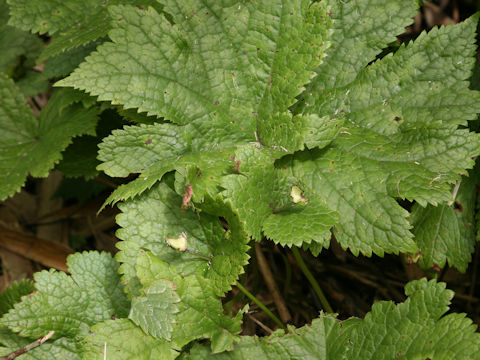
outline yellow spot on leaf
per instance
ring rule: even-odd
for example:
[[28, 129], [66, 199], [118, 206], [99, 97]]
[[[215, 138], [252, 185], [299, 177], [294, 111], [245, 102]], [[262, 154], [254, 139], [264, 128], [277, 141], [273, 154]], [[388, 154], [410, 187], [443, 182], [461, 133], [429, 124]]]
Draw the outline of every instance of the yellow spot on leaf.
[[187, 234], [183, 231], [180, 236], [177, 238], [166, 238], [165, 240], [168, 245], [174, 249], [183, 252], [187, 250]]
[[306, 206], [309, 200], [305, 197], [303, 195], [303, 190], [299, 187], [297, 185], [293, 185], [291, 188], [290, 196], [291, 196], [293, 202], [297, 204], [298, 203], [300, 203]]

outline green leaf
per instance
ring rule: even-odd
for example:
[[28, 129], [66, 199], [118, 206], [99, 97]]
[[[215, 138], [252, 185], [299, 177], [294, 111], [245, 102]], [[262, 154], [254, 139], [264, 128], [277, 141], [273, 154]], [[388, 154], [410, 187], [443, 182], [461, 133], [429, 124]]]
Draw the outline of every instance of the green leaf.
[[[450, 184], [459, 179], [458, 174], [465, 174], [465, 169], [473, 166], [472, 157], [479, 154], [479, 136], [464, 130], [456, 130], [457, 125], [466, 125], [467, 120], [474, 119], [479, 109], [479, 93], [469, 90], [466, 80], [470, 77], [473, 64], [475, 31], [478, 15], [461, 24], [434, 29], [427, 34], [423, 33], [417, 40], [363, 69], [354, 77], [348, 75], [348, 80], [334, 74], [340, 83], [331, 82], [321, 73], [317, 79], [323, 79], [317, 91], [308, 92], [303, 110], [329, 114], [343, 113], [349, 121], [334, 141], [333, 146], [341, 150], [339, 158], [356, 156], [353, 162], [378, 178], [383, 194], [376, 197], [385, 196], [385, 191], [391, 196], [415, 200], [424, 206], [428, 203], [435, 205], [450, 200]], [[344, 60], [333, 58], [327, 63], [340, 69]], [[350, 229], [363, 223], [348, 215]], [[367, 1], [347, 4], [342, 11], [360, 4], [367, 6]], [[408, 228], [403, 224], [403, 237], [408, 239], [410, 235], [405, 233]], [[403, 6], [404, 1], [394, 5], [388, 1], [388, 6]], [[360, 249], [368, 254], [370, 249]], [[383, 250], [373, 250], [380, 255]], [[362, 234], [359, 227], [357, 237]]]
[[[330, 229], [338, 219], [337, 214], [316, 198], [304, 204], [297, 204], [292, 194], [294, 187], [299, 189], [297, 179], [288, 175], [286, 171], [274, 168], [274, 154], [258, 149], [254, 146], [248, 145], [237, 149], [233, 158], [237, 166], [237, 174], [225, 176], [221, 179], [221, 187], [225, 189], [220, 195], [232, 204], [232, 209], [238, 213], [239, 218], [248, 234], [258, 241], [262, 240], [262, 230], [274, 241], [283, 245], [300, 245], [304, 242], [309, 243], [313, 240], [317, 241], [328, 247], [330, 235]], [[289, 232], [283, 232], [287, 227]], [[308, 221], [306, 216], [311, 216]], [[279, 229], [278, 223], [282, 223]]]
[[43, 34], [48, 32], [50, 35], [75, 24], [83, 20], [96, 11], [102, 4], [102, 0], [87, 0], [83, 2], [78, 2], [74, 0], [64, 1], [57, 0], [47, 1], [38, 0], [34, 1], [22, 0], [6, 0], [10, 7], [10, 17], [9, 24], [27, 31], [37, 32]]
[[23, 55], [30, 59], [35, 57], [40, 50], [43, 44], [41, 40], [36, 36], [32, 35], [27, 32], [17, 29], [11, 26], [7, 25], [8, 18], [8, 7], [5, 0], [0, 0], [0, 51], [2, 55], [0, 58], [0, 73], [10, 73], [20, 60], [20, 57]]
[[17, 80], [17, 85], [25, 97], [33, 97], [41, 93], [47, 93], [49, 89], [48, 79], [42, 72], [32, 71], [27, 71], [23, 77], [18, 81]]
[[[116, 132], [102, 144], [99, 157], [104, 163], [99, 167], [111, 176], [125, 176], [132, 172], [142, 172], [139, 180], [118, 190], [107, 202], [115, 202], [133, 197], [148, 189], [168, 171], [182, 168], [182, 161], [193, 162], [201, 155], [210, 159], [212, 150], [223, 151], [248, 142], [259, 141], [278, 150], [280, 154], [302, 148], [304, 143], [310, 146], [326, 146], [339, 128], [338, 120], [313, 116], [292, 116], [287, 110], [312, 76], [314, 68], [320, 64], [324, 50], [328, 45], [325, 24], [327, 17], [321, 4], [309, 5], [308, 0], [286, 1], [277, 0], [277, 4], [247, 3], [220, 5], [215, 2], [207, 3], [167, 1], [164, 10], [174, 18], [175, 26], [152, 9], [143, 11], [130, 7], [110, 7], [115, 27], [109, 34], [113, 42], [102, 46], [68, 78], [56, 84], [84, 89], [104, 100], [153, 115], [160, 116], [180, 125], [164, 124], [132, 128]], [[123, 63], [121, 68], [111, 67], [112, 60]], [[298, 136], [292, 137], [289, 129], [297, 130]], [[155, 164], [155, 170], [145, 170]], [[216, 66], [206, 68], [212, 61]], [[191, 154], [188, 160], [181, 157]], [[266, 23], [258, 28], [257, 23]], [[203, 173], [204, 167], [198, 166]]]
[[336, 341], [339, 334], [338, 327], [338, 322], [334, 317], [326, 316], [322, 316], [321, 318], [313, 320], [311, 326], [305, 326], [297, 329], [293, 327], [289, 327], [289, 331], [286, 335], [283, 330], [279, 330], [267, 337], [260, 338], [255, 336], [242, 336], [240, 341], [235, 346], [234, 351], [213, 355], [206, 346], [196, 345], [191, 349], [189, 355], [185, 359], [204, 359], [208, 358], [217, 359], [263, 359], [270, 360], [293, 359], [341, 359], [329, 351], [332, 343]]
[[328, 15], [332, 22], [331, 28], [332, 32], [331, 36], [334, 40], [326, 52], [327, 60], [316, 69], [318, 75], [307, 88], [306, 95], [310, 92], [315, 93], [320, 90], [342, 87], [352, 82], [357, 76], [360, 70], [366, 66], [390, 43], [396, 41], [396, 36], [404, 32], [405, 27], [413, 23], [413, 17], [418, 13], [416, 1], [410, 0], [406, 1], [398, 0], [389, 1], [375, 0], [351, 0], [343, 1], [327, 0], [330, 9]]
[[62, 53], [77, 49], [83, 47], [95, 47], [103, 42], [100, 40], [105, 37], [110, 29], [110, 19], [106, 10], [93, 14], [79, 23], [59, 33], [41, 53], [38, 60], [40, 62], [46, 59], [62, 55]]
[[471, 75], [474, 62], [475, 45], [474, 40], [478, 17], [474, 16], [463, 23], [431, 30], [428, 34], [424, 33], [415, 41], [399, 49], [394, 55], [388, 55], [362, 70], [352, 83], [340, 87], [313, 93], [316, 98], [311, 100], [305, 111], [319, 112], [326, 115], [341, 112], [350, 120], [350, 124], [335, 141], [335, 145], [347, 152], [354, 150], [360, 157], [379, 162], [380, 169], [386, 173], [389, 193], [393, 196], [416, 200], [425, 205], [428, 201], [434, 205], [448, 199], [450, 189], [445, 185], [458, 179], [458, 173], [465, 173], [465, 169], [474, 166], [471, 158], [479, 153], [479, 138], [465, 130], [455, 130], [458, 125], [466, 125], [467, 120], [473, 120], [480, 109], [480, 93], [469, 90], [467, 80]]
[[305, 187], [305, 191], [311, 194], [310, 198], [317, 198], [327, 204], [330, 209], [341, 214], [339, 221], [334, 227], [334, 235], [343, 248], [348, 248], [356, 255], [360, 252], [367, 255], [374, 253], [381, 256], [385, 253], [411, 252], [415, 253], [417, 248], [409, 231], [410, 226], [407, 220], [408, 212], [401, 208], [394, 199], [388, 196], [386, 185], [381, 173], [378, 173], [374, 163], [361, 161], [356, 155], [341, 152], [336, 149], [332, 148], [324, 151], [313, 151], [300, 153], [290, 159], [293, 175], [299, 179]]
[[63, 77], [71, 73], [80, 63], [84, 61], [85, 57], [89, 55], [93, 51], [94, 51], [99, 44], [96, 42], [92, 42], [86, 45], [77, 47], [77, 48], [69, 50], [55, 56], [50, 57], [45, 61], [45, 65], [43, 73], [47, 78]]
[[207, 123], [196, 126], [189, 126], [181, 127], [170, 124], [160, 124], [133, 126], [128, 126], [121, 130], [116, 130], [100, 144], [99, 157], [103, 162], [98, 168], [111, 176], [126, 176], [131, 172], [141, 172], [138, 179], [120, 188], [107, 199], [106, 203], [114, 203], [120, 200], [125, 200], [133, 197], [152, 187], [166, 172], [191, 166], [200, 168], [207, 173], [209, 168], [218, 169], [213, 172], [232, 170], [235, 165], [229, 158], [228, 154], [239, 136], [232, 136], [232, 141], [227, 137], [222, 137], [224, 150], [212, 148], [202, 151], [201, 148], [209, 146], [205, 139], [212, 139], [219, 135], [229, 136], [224, 130], [212, 127]]
[[361, 163], [375, 171], [386, 185], [387, 192], [391, 196], [415, 200], [424, 206], [428, 203], [435, 205], [451, 198], [449, 184], [454, 182], [459, 178], [459, 174], [465, 173], [465, 169], [473, 166], [472, 156], [480, 153], [480, 138], [477, 134], [471, 133], [465, 129], [456, 130], [451, 128], [427, 129], [413, 129], [401, 134], [381, 135], [359, 127], [350, 127], [346, 133], [342, 134], [334, 140], [334, 144], [347, 153], [355, 153]]
[[310, 201], [305, 205], [294, 205], [276, 213], [275, 212], [267, 217], [262, 225], [263, 232], [269, 238], [283, 246], [288, 245], [302, 246], [302, 244], [311, 244], [313, 242], [325, 248], [329, 248], [331, 234], [330, 230], [333, 225], [339, 221], [339, 217], [337, 212], [329, 210], [327, 206], [315, 199]]
[[460, 272], [465, 272], [470, 261], [476, 242], [474, 225], [477, 176], [476, 170], [472, 171], [473, 177], [462, 177], [456, 198], [452, 204], [444, 203], [436, 207], [429, 205], [424, 208], [415, 203], [412, 211], [410, 221], [414, 227], [413, 232], [420, 251], [419, 265], [425, 269], [436, 267], [443, 268], [448, 260], [449, 266], [455, 266]]
[[[223, 295], [237, 279], [248, 259], [246, 243], [248, 239], [240, 228], [232, 227], [230, 231], [225, 231], [222, 227], [218, 217], [202, 212], [198, 215], [190, 211], [182, 212], [182, 198], [163, 183], [159, 183], [151, 189], [132, 201], [127, 201], [119, 206], [122, 212], [117, 218], [117, 223], [122, 227], [116, 234], [123, 241], [116, 245], [121, 250], [117, 255], [117, 260], [121, 262], [121, 271], [127, 291], [132, 295], [138, 294], [140, 285], [136, 277], [135, 264], [136, 258], [143, 249], [151, 251], [154, 255], [177, 269], [182, 275], [198, 274], [211, 279], [219, 296]], [[183, 233], [187, 234], [187, 252], [180, 252], [170, 247], [166, 242], [166, 238], [177, 238]]]
[[470, 75], [473, 64], [474, 42], [477, 16], [461, 24], [432, 30], [407, 46], [403, 46], [393, 55], [389, 55], [360, 71], [357, 77], [346, 85], [313, 93], [314, 98], [306, 100], [304, 110], [332, 116], [341, 112], [348, 120], [327, 151], [296, 155], [292, 173], [310, 188], [332, 209], [341, 213], [340, 223], [334, 227], [335, 235], [344, 248], [350, 248], [355, 255], [361, 252], [365, 254], [404, 251], [415, 252], [416, 248], [406, 220], [407, 214], [391, 197], [397, 197], [415, 200], [424, 206], [428, 203], [436, 204], [450, 199], [450, 183], [455, 182], [466, 169], [473, 166], [472, 157], [480, 153], [480, 138], [466, 129], [455, 129], [476, 116], [479, 93], [470, 91], [466, 80]]
[[67, 177], [77, 177], [84, 176], [87, 180], [99, 175], [95, 167], [100, 163], [96, 158], [97, 152], [98, 138], [91, 136], [82, 136], [74, 139], [70, 145], [65, 150], [62, 154], [62, 159], [56, 167], [59, 170]]
[[22, 296], [30, 294], [35, 290], [32, 280], [25, 279], [18, 282], [14, 282], [10, 285], [4, 290], [0, 294], [0, 316], [6, 313], [13, 308], [16, 303], [20, 302]]
[[128, 319], [118, 319], [114, 320], [108, 320], [97, 324], [92, 327], [89, 334], [85, 339], [85, 352], [83, 358], [85, 360], [101, 360], [113, 358], [117, 360], [129, 360], [133, 359], [142, 360], [149, 360], [153, 359], [166, 360], [173, 360], [178, 356], [177, 347], [172, 343], [156, 339], [143, 332], [141, 328]]
[[[244, 223], [245, 230], [248, 234], [258, 241], [262, 241], [262, 225], [266, 218], [274, 212], [294, 204], [290, 196], [291, 189], [295, 184], [295, 179], [287, 176], [282, 170], [276, 170], [273, 165], [274, 157], [270, 152], [258, 149], [254, 146], [245, 146], [240, 148], [235, 152], [234, 159], [238, 165], [238, 170], [239, 174], [234, 174], [226, 176], [221, 179], [221, 187], [225, 189], [221, 194], [226, 201], [230, 201], [234, 210], [239, 214], [239, 220]], [[255, 209], [254, 213], [251, 209]]]
[[134, 323], [138, 325], [148, 334], [159, 339], [171, 340], [171, 334], [173, 330], [172, 323], [174, 322], [173, 315], [179, 311], [175, 304], [181, 301], [176, 292], [175, 284], [167, 280], [160, 279], [141, 289], [141, 295], [133, 298], [129, 317]]
[[67, 263], [71, 276], [53, 270], [40, 272], [35, 274], [35, 285], [37, 292], [31, 296], [25, 298], [8, 313], [2, 317], [1, 323], [22, 336], [37, 338], [43, 336], [51, 330], [55, 330], [55, 337], [63, 336], [72, 337], [84, 336], [92, 325], [115, 316], [123, 317], [127, 315], [129, 305], [126, 300], [118, 273], [118, 264], [106, 253], [88, 252], [68, 256]]
[[69, 106], [73, 101], [64, 95], [63, 91], [57, 92], [50, 100], [47, 106], [41, 113], [38, 119], [35, 118], [13, 81], [0, 74], [0, 95], [3, 100], [0, 106], [0, 125], [3, 130], [0, 135], [0, 198], [2, 200], [18, 191], [24, 183], [28, 174], [38, 177], [46, 177], [48, 172], [61, 157], [61, 153], [71, 141], [72, 137], [84, 134], [95, 134], [95, 127], [97, 120], [97, 108], [85, 109], [80, 103]]
[[160, 5], [155, 0], [141, 0], [132, 2], [127, 0], [115, 0], [109, 3], [102, 0], [88, 0], [81, 2], [74, 0], [61, 1], [57, 0], [48, 1], [42, 0], [29, 1], [23, 0], [7, 0], [10, 7], [10, 17], [9, 24], [34, 33], [54, 35], [54, 39], [45, 49], [40, 56], [40, 61], [69, 50], [85, 45], [102, 37], [106, 36], [111, 27], [107, 7], [108, 3], [119, 4], [124, 3], [147, 7], [151, 5], [160, 9]]
[[425, 278], [408, 284], [404, 290], [409, 298], [403, 303], [395, 306], [390, 302], [379, 302], [374, 305], [371, 312], [367, 314], [364, 320], [352, 320], [357, 323], [347, 329], [348, 340], [351, 345], [346, 354], [347, 359], [354, 357], [363, 358], [383, 358], [392, 359], [398, 357], [402, 358], [461, 359], [467, 359], [480, 351], [480, 335], [475, 332], [476, 326], [463, 314], [452, 313], [441, 317], [447, 310], [454, 292], [445, 289], [445, 283], [437, 283], [433, 280], [428, 282]]
[[240, 334], [243, 311], [238, 312], [235, 318], [231, 318], [222, 314], [223, 310], [222, 304], [216, 293], [216, 285], [210, 280], [200, 275], [193, 275], [183, 276], [178, 274], [178, 269], [173, 266], [169, 266], [150, 253], [144, 253], [139, 256], [137, 263], [137, 273], [142, 282], [149, 288], [153, 285], [157, 285], [159, 280], [166, 280], [172, 283], [176, 293], [181, 301], [175, 303], [179, 311], [172, 314], [172, 339], [178, 344], [183, 345], [195, 339], [202, 338], [210, 338], [212, 342], [212, 352], [218, 352], [233, 349], [233, 342], [239, 340], [238, 334]]
[[410, 282], [405, 289], [407, 300], [403, 303], [396, 305], [388, 301], [377, 302], [364, 319], [352, 318], [345, 321], [339, 321], [332, 317], [323, 315], [313, 321], [311, 326], [291, 330], [289, 334], [283, 335], [283, 331], [279, 331], [268, 337], [261, 338], [245, 336], [236, 345], [234, 351], [213, 355], [205, 346], [195, 345], [186, 358], [197, 359], [211, 358], [216, 359], [243, 359], [247, 358], [284, 359], [392, 359], [396, 358], [417, 359], [469, 359], [480, 350], [480, 337], [470, 319], [465, 318], [465, 314], [446, 314], [454, 292], [445, 289], [445, 283], [438, 283], [434, 280], [428, 281], [424, 279]]
[[[114, 43], [105, 45], [66, 80], [58, 83], [63, 86], [73, 86], [84, 89], [96, 95], [101, 99], [123, 104], [125, 108], [135, 107], [150, 114], [160, 115], [176, 123], [183, 124], [202, 119], [210, 122], [215, 111], [218, 119], [226, 124], [232, 120], [241, 119], [248, 134], [253, 135], [252, 124], [261, 111], [283, 114], [293, 102], [294, 97], [300, 93], [303, 85], [312, 77], [312, 70], [321, 62], [326, 34], [323, 26], [315, 26], [326, 23], [325, 15], [319, 4], [310, 5], [308, 1], [285, 1], [277, 0], [275, 4], [254, 3], [221, 5], [217, 3], [200, 3], [195, 1], [179, 2], [171, 0], [165, 3], [165, 11], [173, 17], [174, 27], [154, 10], [141, 11], [132, 7], [110, 7], [115, 28], [108, 34]], [[113, 56], [123, 64], [121, 69], [108, 65]], [[127, 69], [133, 76], [123, 77], [122, 69]], [[272, 96], [278, 93], [286, 94], [273, 100]], [[207, 68], [203, 65], [214, 62], [216, 66]], [[175, 79], [163, 74], [177, 74]], [[234, 98], [243, 99], [241, 103], [234, 102]], [[149, 78], [155, 78], [155, 87]], [[161, 52], [165, 57], [155, 55]], [[186, 76], [193, 73], [196, 77]], [[256, 23], [262, 24], [258, 29]]]
[[[53, 341], [51, 340], [42, 344], [42, 345], [33, 349], [22, 355], [19, 358], [23, 360], [43, 360], [47, 359], [56, 360], [62, 360], [66, 359], [73, 360], [80, 360], [83, 350], [82, 345], [77, 341], [63, 337]], [[0, 328], [0, 356], [5, 356], [35, 341], [37, 339], [31, 339], [23, 338], [5, 328]]]

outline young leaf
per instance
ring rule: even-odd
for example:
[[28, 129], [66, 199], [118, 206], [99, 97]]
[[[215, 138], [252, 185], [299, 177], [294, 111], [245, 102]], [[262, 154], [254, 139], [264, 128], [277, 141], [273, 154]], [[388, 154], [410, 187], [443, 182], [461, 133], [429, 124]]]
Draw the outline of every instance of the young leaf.
[[115, 316], [124, 317], [128, 314], [129, 305], [126, 300], [118, 273], [118, 265], [107, 253], [86, 252], [72, 255], [68, 257], [67, 264], [72, 275], [68, 276], [64, 273], [53, 270], [40, 272], [35, 274], [35, 286], [37, 290], [32, 296], [23, 298], [22, 302], [16, 304], [14, 308], [2, 317], [1, 323], [22, 336], [37, 338], [41, 337], [51, 330], [55, 330], [55, 337], [81, 337], [85, 335], [93, 324]]
[[72, 137], [84, 134], [95, 134], [95, 127], [97, 120], [97, 108], [86, 109], [80, 104], [69, 105], [74, 102], [62, 96], [64, 92], [59, 92], [51, 98], [48, 105], [41, 113], [38, 119], [35, 118], [13, 81], [0, 74], [0, 95], [3, 100], [0, 106], [0, 124], [3, 130], [0, 134], [0, 188], [0, 201], [12, 195], [20, 189], [29, 173], [33, 176], [42, 177], [47, 176], [48, 172], [61, 157], [61, 153], [71, 141]]
[[284, 246], [286, 245], [291, 246], [291, 245], [300, 246], [315, 243], [325, 248], [329, 247], [331, 235], [330, 229], [339, 219], [338, 213], [330, 210], [316, 199], [305, 205], [294, 205], [279, 212], [269, 215], [262, 224], [262, 229], [266, 237]]

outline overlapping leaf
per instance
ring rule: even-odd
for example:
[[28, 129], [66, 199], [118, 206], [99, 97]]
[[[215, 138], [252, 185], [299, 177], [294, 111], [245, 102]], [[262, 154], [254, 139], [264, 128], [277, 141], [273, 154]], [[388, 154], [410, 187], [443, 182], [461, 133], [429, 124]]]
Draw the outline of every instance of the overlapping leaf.
[[[345, 60], [329, 58], [332, 74], [325, 75], [321, 66], [318, 70], [319, 75], [310, 92], [306, 92], [298, 111], [317, 112], [323, 115], [342, 113], [347, 119], [343, 129], [326, 152], [296, 155], [293, 174], [314, 189], [322, 200], [342, 215], [334, 233], [343, 247], [365, 254], [416, 250], [406, 217], [407, 213], [390, 197], [398, 197], [416, 201], [423, 205], [429, 203], [436, 204], [450, 199], [450, 184], [458, 179], [460, 174], [473, 165], [472, 157], [480, 153], [480, 141], [478, 135], [456, 127], [474, 118], [479, 108], [479, 94], [468, 89], [467, 80], [471, 74], [473, 64], [474, 44], [477, 16], [461, 24], [433, 30], [420, 36], [417, 40], [363, 69], [354, 64], [345, 67], [358, 70], [358, 75], [342, 77], [339, 73]], [[338, 6], [333, 28], [344, 28], [352, 20], [343, 11], [360, 6], [370, 6], [369, 2], [353, 2]], [[340, 82], [336, 85], [332, 76], [338, 76]], [[372, 34], [372, 42], [377, 34]], [[371, 49], [364, 53], [373, 53]]]
[[313, 321], [312, 325], [297, 329], [286, 335], [281, 331], [265, 338], [243, 337], [233, 351], [214, 355], [204, 346], [197, 345], [191, 350], [188, 358], [195, 359], [243, 359], [247, 358], [284, 359], [377, 359], [411, 358], [432, 359], [469, 359], [480, 351], [480, 335], [475, 332], [476, 326], [462, 314], [450, 314], [443, 316], [448, 309], [449, 303], [454, 294], [445, 288], [445, 284], [424, 279], [408, 283], [405, 290], [408, 297], [405, 302], [397, 305], [387, 301], [377, 302], [363, 320], [354, 318], [341, 322], [329, 316], [323, 316]]
[[2, 317], [1, 323], [22, 336], [37, 338], [42, 337], [51, 330], [55, 330], [55, 337], [63, 336], [72, 338], [84, 336], [90, 327], [96, 323], [109, 319], [113, 316], [124, 317], [128, 314], [128, 307], [118, 273], [118, 264], [106, 253], [87, 252], [69, 256], [67, 263], [71, 276], [53, 270], [40, 272], [35, 274], [35, 285], [37, 292], [29, 297], [23, 298], [22, 302], [15, 305], [14, 309]]
[[[423, 33], [418, 39], [406, 46], [402, 46], [393, 56], [388, 56], [361, 70], [351, 82], [337, 87], [309, 93], [304, 111], [313, 111], [325, 115], [343, 112], [350, 122], [333, 145], [348, 153], [355, 152], [362, 162], [373, 161], [378, 171], [384, 173], [389, 195], [418, 201], [424, 205], [428, 202], [434, 204], [450, 199], [448, 184], [458, 179], [458, 174], [473, 166], [472, 157], [480, 152], [478, 136], [465, 130], [455, 130], [458, 125], [465, 125], [467, 120], [473, 120], [480, 109], [478, 92], [469, 90], [467, 80], [471, 75], [474, 62], [475, 46], [474, 40], [478, 17], [474, 17], [458, 25], [434, 29], [427, 34]], [[336, 59], [331, 58], [329, 64], [334, 63]]]
[[229, 201], [237, 212], [248, 234], [258, 241], [262, 240], [262, 231], [269, 237], [280, 244], [289, 246], [294, 245], [301, 246], [302, 243], [309, 243], [313, 240], [329, 247], [330, 229], [338, 219], [338, 214], [330, 210], [315, 197], [309, 199], [310, 194], [305, 193], [303, 203], [294, 197], [292, 192], [296, 189], [302, 191], [296, 178], [289, 176], [285, 170], [274, 168], [274, 156], [271, 152], [259, 150], [254, 146], [244, 146], [237, 149], [234, 154], [233, 159], [237, 165], [237, 174], [225, 176], [221, 179], [221, 187], [225, 189], [221, 194], [225, 201]]
[[68, 145], [73, 137], [84, 134], [95, 134], [98, 110], [94, 108], [86, 109], [80, 104], [74, 104], [79, 100], [75, 97], [64, 96], [65, 92], [61, 91], [51, 98], [47, 106], [41, 113], [38, 118], [34, 117], [25, 100], [12, 80], [0, 74], [0, 95], [2, 99], [0, 106], [0, 126], [2, 130], [0, 134], [0, 199], [4, 199], [18, 191], [24, 183], [28, 174], [38, 177], [45, 177], [48, 172], [61, 157], [61, 153]]
[[82, 46], [106, 35], [110, 27], [107, 5], [111, 3], [116, 4], [127, 3], [140, 6], [155, 6], [161, 9], [157, 1], [143, 0], [133, 2], [118, 0], [107, 2], [103, 0], [88, 0], [81, 2], [73, 0], [62, 1], [56, 0], [51, 1], [41, 0], [30, 1], [22, 0], [6, 0], [10, 8], [10, 17], [9, 24], [18, 28], [36, 33], [54, 35], [54, 39], [41, 55], [42, 59], [57, 55], [61, 52]]
[[3, 54], [0, 58], [0, 72], [9, 73], [19, 60], [20, 56], [23, 55], [27, 57], [27, 59], [31, 60], [37, 55], [41, 48], [42, 42], [39, 38], [24, 31], [17, 29], [12, 26], [7, 25], [8, 19], [8, 7], [5, 0], [0, 0], [0, 52]]
[[[42, 347], [37, 347], [21, 357], [26, 360], [42, 360], [48, 358], [53, 360], [57, 360], [68, 358], [74, 360], [80, 360], [82, 351], [80, 344], [70, 339], [64, 337], [62, 338], [44, 343]], [[24, 280], [12, 284], [0, 294], [0, 314], [2, 315], [13, 309], [15, 304], [21, 301], [21, 297], [32, 293], [35, 289], [32, 281], [28, 280]], [[30, 339], [19, 336], [6, 327], [0, 327], [0, 356], [5, 356], [12, 353], [33, 342], [35, 339]]]
[[334, 359], [338, 360], [342, 359], [343, 351], [333, 353], [329, 351], [333, 343], [338, 342], [339, 330], [338, 320], [333, 317], [327, 316], [323, 316], [319, 319], [315, 319], [310, 326], [306, 326], [296, 329], [292, 327], [287, 335], [283, 330], [278, 331], [268, 337], [263, 338], [259, 338], [255, 336], [243, 336], [240, 341], [236, 344], [234, 351], [215, 355], [207, 347], [203, 346], [195, 345], [186, 358], [189, 359], [204, 359], [208, 358], [217, 359], [264, 359], [268, 360], [299, 359]]
[[145, 360], [157, 359], [166, 360], [174, 360], [178, 355], [178, 347], [163, 340], [156, 339], [143, 332], [141, 328], [128, 319], [116, 319], [99, 323], [92, 327], [90, 333], [85, 339], [85, 352], [83, 358], [85, 360], [102, 360], [114, 356], [118, 360], [128, 360], [132, 359]]
[[413, 232], [420, 251], [419, 264], [423, 269], [436, 268], [443, 268], [448, 260], [449, 266], [454, 266], [462, 272], [466, 271], [476, 244], [474, 223], [475, 217], [476, 186], [478, 182], [478, 170], [474, 169], [468, 178], [463, 176], [454, 202], [441, 204], [436, 207], [429, 205], [424, 208], [416, 204], [413, 208], [410, 220], [414, 227]]
[[417, 248], [409, 231], [410, 226], [407, 220], [408, 212], [400, 207], [394, 199], [388, 196], [386, 185], [382, 176], [376, 170], [374, 164], [363, 164], [355, 155], [343, 153], [336, 149], [332, 148], [327, 150], [306, 152], [295, 156], [290, 163], [293, 175], [299, 178], [305, 186], [305, 190], [324, 201], [330, 209], [334, 210], [341, 214], [339, 222], [335, 226], [334, 231], [336, 238], [344, 248], [349, 248], [355, 254], [361, 252], [369, 255], [373, 252], [379, 255], [386, 253], [411, 252], [415, 253]]
[[[232, 221], [230, 231], [225, 231], [217, 217], [203, 212], [197, 215], [191, 211], [182, 212], [182, 198], [163, 183], [159, 183], [146, 193], [133, 200], [119, 205], [122, 212], [117, 218], [117, 223], [122, 227], [117, 234], [123, 241], [118, 244], [119, 252], [116, 259], [122, 262], [121, 270], [126, 288], [130, 294], [137, 294], [140, 287], [136, 274], [135, 267], [136, 258], [142, 250], [148, 250], [165, 262], [173, 266], [183, 275], [200, 274], [213, 282], [217, 294], [223, 295], [237, 279], [248, 259], [245, 232]], [[184, 232], [187, 240], [187, 252], [180, 252], [169, 246], [166, 242], [167, 238], [179, 238]], [[216, 213], [213, 209], [209, 213]]]
[[[77, 341], [64, 337], [63, 338], [48, 341], [40, 346], [29, 351], [20, 358], [23, 360], [43, 360], [47, 359], [54, 360], [62, 360], [66, 359], [73, 360], [81, 360], [83, 350], [81, 344]], [[18, 335], [5, 328], [0, 328], [0, 356], [5, 356], [26, 346], [38, 339], [30, 339], [21, 337]]]
[[[280, 151], [292, 151], [303, 147], [303, 143], [317, 144], [320, 140], [311, 136], [316, 132], [320, 138], [337, 131], [338, 122], [316, 117], [292, 116], [287, 110], [321, 61], [323, 52], [328, 45], [326, 37], [328, 18], [321, 4], [309, 5], [308, 0], [286, 1], [277, 0], [276, 3], [246, 3], [235, 1], [221, 5], [216, 2], [165, 1], [165, 11], [172, 16], [175, 26], [154, 10], [142, 11], [129, 7], [111, 7], [115, 28], [108, 34], [114, 43], [104, 45], [69, 77], [59, 83], [87, 90], [102, 100], [108, 100], [153, 115], [161, 116], [178, 125], [158, 124], [147, 127], [133, 127], [117, 132], [105, 140], [100, 151], [101, 169], [111, 176], [125, 176], [129, 173], [146, 171], [139, 179], [149, 178], [147, 183], [137, 182], [122, 190], [110, 200], [127, 199], [147, 189], [168, 170], [183, 167], [178, 159], [187, 154], [197, 154], [205, 159], [218, 157], [208, 153], [231, 148], [236, 145], [259, 141]], [[156, 170], [148, 172], [147, 167], [157, 163]], [[122, 67], [111, 66], [120, 62]], [[127, 147], [129, 151], [118, 151]]]
[[[154, 322], [147, 323], [141, 319], [139, 325], [149, 334], [158, 338], [170, 340], [170, 335], [174, 343], [182, 346], [195, 339], [210, 338], [212, 343], [212, 349], [214, 353], [233, 349], [233, 342], [239, 340], [243, 311], [238, 312], [234, 319], [222, 314], [223, 310], [222, 304], [217, 295], [216, 283], [198, 274], [183, 276], [178, 274], [177, 268], [166, 264], [150, 253], [143, 253], [138, 257], [137, 268], [137, 273], [144, 286], [144, 296], [137, 299], [143, 299], [153, 305], [152, 297], [145, 293], [153, 288], [157, 289], [162, 288], [168, 283], [171, 291], [164, 295], [163, 303], [169, 302], [168, 307], [172, 305], [170, 296], [175, 295], [175, 311], [168, 311], [160, 318], [156, 318]], [[164, 326], [170, 328], [171, 334], [165, 335]], [[130, 317], [135, 323], [138, 318], [131, 313]], [[136, 309], [132, 306], [132, 312]], [[161, 305], [157, 302], [156, 306]]]

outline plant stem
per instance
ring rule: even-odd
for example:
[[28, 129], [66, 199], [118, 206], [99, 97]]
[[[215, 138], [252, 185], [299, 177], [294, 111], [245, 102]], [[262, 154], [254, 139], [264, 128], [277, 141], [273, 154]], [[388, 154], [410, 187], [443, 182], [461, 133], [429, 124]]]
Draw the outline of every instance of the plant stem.
[[251, 293], [238, 282], [237, 281], [236, 287], [251, 300], [262, 310], [280, 327], [286, 331], [286, 327], [266, 306]]
[[299, 249], [295, 247], [290, 248], [300, 268], [312, 286], [326, 312], [330, 313], [334, 312], [329, 303], [318, 283], [306, 265], [298, 250]]

